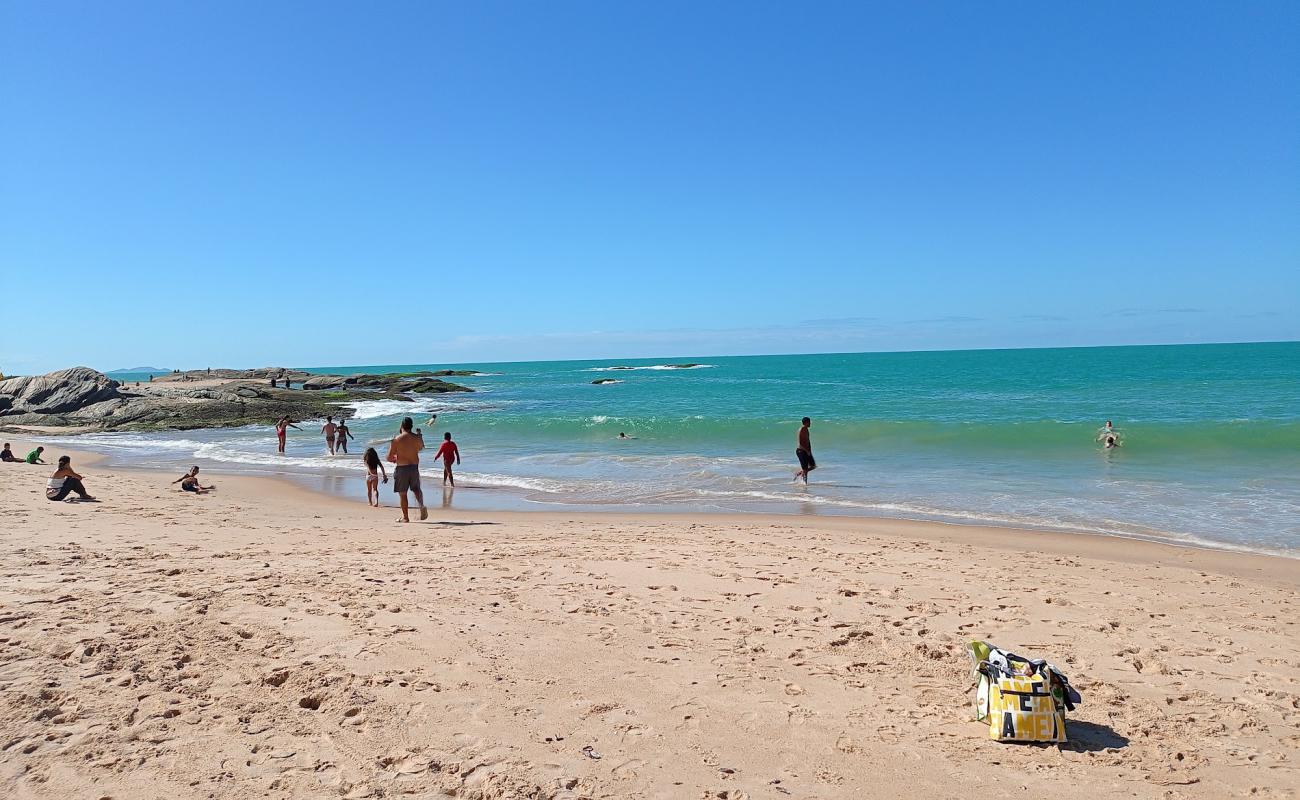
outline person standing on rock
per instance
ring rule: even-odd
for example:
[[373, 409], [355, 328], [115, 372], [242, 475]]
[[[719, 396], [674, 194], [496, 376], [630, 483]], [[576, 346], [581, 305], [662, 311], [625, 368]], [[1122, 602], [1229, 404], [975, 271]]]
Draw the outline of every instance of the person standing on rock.
[[338, 426], [333, 421], [331, 416], [327, 416], [327, 422], [322, 426], [321, 430], [324, 435], [330, 455], [334, 455], [336, 448], [335, 441]]
[[420, 520], [426, 520], [429, 516], [424, 504], [419, 471], [419, 453], [424, 447], [423, 437], [412, 432], [413, 420], [406, 416], [401, 423], [399, 434], [391, 441], [387, 461], [396, 464], [393, 474], [394, 482], [394, 491], [399, 494], [402, 517], [397, 521], [409, 524], [408, 499], [408, 492], [413, 492], [420, 509]]
[[278, 453], [285, 454], [285, 449], [287, 434], [287, 429], [290, 427], [300, 430], [299, 426], [295, 425], [288, 415], [284, 415], [275, 425], [278, 443]]

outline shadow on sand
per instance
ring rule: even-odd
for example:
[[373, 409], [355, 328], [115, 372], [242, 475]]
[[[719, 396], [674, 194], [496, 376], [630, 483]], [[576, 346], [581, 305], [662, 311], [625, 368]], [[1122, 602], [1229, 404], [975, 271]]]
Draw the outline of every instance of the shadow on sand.
[[1072, 720], [1067, 723], [1067, 732], [1070, 741], [1061, 746], [1065, 749], [1080, 752], [1093, 752], [1105, 750], [1109, 748], [1123, 748], [1128, 746], [1129, 739], [1118, 733], [1110, 726], [1076, 720]]

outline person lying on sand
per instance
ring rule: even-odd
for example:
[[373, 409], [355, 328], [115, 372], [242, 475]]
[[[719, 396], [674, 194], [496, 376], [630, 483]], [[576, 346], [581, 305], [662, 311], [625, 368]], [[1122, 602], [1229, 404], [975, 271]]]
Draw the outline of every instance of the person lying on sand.
[[41, 458], [44, 448], [39, 446], [26, 456], [25, 461], [28, 464], [46, 464]]
[[58, 461], [58, 467], [47, 483], [46, 496], [49, 501], [63, 501], [71, 492], [76, 492], [82, 501], [92, 501], [96, 499], [87, 493], [82, 480], [82, 476], [71, 469], [69, 456], [61, 456]]
[[172, 486], [180, 482], [182, 491], [191, 492], [197, 494], [205, 493], [215, 488], [215, 486], [202, 487], [199, 481], [198, 476], [200, 468], [194, 465], [185, 475], [172, 482]]

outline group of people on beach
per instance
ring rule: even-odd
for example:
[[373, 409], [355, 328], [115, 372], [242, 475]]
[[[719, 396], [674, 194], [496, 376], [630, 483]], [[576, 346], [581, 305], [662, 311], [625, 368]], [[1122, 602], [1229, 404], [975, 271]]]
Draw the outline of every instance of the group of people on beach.
[[[424, 501], [419, 471], [419, 453], [425, 446], [422, 431], [414, 426], [413, 418], [405, 417], [402, 421], [397, 435], [391, 440], [385, 461], [394, 464], [393, 473], [394, 492], [398, 494], [402, 515], [401, 522], [409, 522], [409, 499], [413, 494], [418, 506], [421, 520], [427, 519], [428, 513]], [[389, 474], [376, 449], [369, 446], [361, 457], [366, 470], [365, 479], [368, 505], [380, 507], [380, 485], [389, 483]], [[336, 423], [330, 415], [321, 428], [330, 455], [347, 454], [347, 439], [356, 439], [343, 419]], [[450, 432], [445, 432], [444, 439], [433, 459], [443, 461], [443, 486], [456, 487], [453, 466], [461, 463], [460, 451]], [[286, 414], [275, 423], [278, 452], [284, 454], [288, 428], [303, 430]], [[437, 421], [436, 413], [429, 420], [430, 424]], [[197, 466], [192, 473], [197, 475]]]
[[[398, 433], [390, 442], [386, 460], [394, 465], [392, 477], [402, 514], [400, 522], [409, 522], [409, 496], [414, 495], [421, 521], [428, 518], [419, 474], [419, 454], [425, 446], [422, 430], [415, 428], [411, 417], [404, 417]], [[58, 467], [47, 483], [47, 499], [60, 502], [75, 492], [81, 500], [90, 501], [96, 499], [87, 493], [81, 475], [72, 470], [68, 455], [58, 459]], [[380, 507], [380, 483], [389, 483], [389, 474], [376, 449], [369, 446], [363, 455], [368, 506]], [[809, 474], [818, 467], [811, 446], [811, 418], [803, 417], [796, 436], [795, 456], [799, 466], [794, 475], [795, 482], [802, 480], [807, 486]], [[321, 428], [330, 455], [347, 453], [347, 441], [354, 438], [344, 419], [336, 423], [330, 415]], [[443, 486], [456, 487], [452, 464], [461, 464], [459, 448], [448, 431], [433, 460], [443, 460]], [[203, 486], [198, 479], [200, 467], [195, 466], [171, 484], [179, 483], [182, 491], [198, 495], [212, 491], [216, 486]], [[22, 459], [16, 458], [9, 443], [4, 443], [0, 456], [0, 462], [42, 464], [43, 447], [38, 446]], [[1107, 451], [1122, 446], [1119, 432], [1108, 419], [1095, 438]], [[279, 453], [284, 454], [288, 428], [303, 430], [285, 414], [275, 424]], [[635, 438], [620, 432], [618, 439]], [[429, 424], [436, 422], [437, 415], [432, 416]]]
[[[56, 470], [47, 481], [46, 496], [49, 501], [63, 501], [74, 493], [80, 501], [95, 501], [95, 498], [88, 493], [83, 483], [83, 477], [72, 469], [70, 457], [65, 455], [58, 459]], [[23, 459], [19, 459], [13, 454], [10, 443], [4, 443], [0, 455], [0, 462], [45, 465], [43, 458], [44, 447], [39, 446], [34, 449]]]

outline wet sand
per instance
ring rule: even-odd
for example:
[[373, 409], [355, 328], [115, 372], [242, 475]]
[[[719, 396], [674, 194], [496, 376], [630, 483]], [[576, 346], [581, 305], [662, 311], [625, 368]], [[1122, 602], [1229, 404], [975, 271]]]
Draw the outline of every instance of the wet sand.
[[[218, 492], [196, 498], [167, 485], [176, 475], [107, 468], [79, 456], [74, 462], [100, 504], [52, 504], [42, 494], [50, 468], [0, 464], [0, 731], [0, 795], [15, 797], [200, 798], [442, 796], [489, 798], [833, 798], [1015, 794], [1060, 798], [1293, 797], [1300, 788], [1300, 561], [1090, 536], [852, 518], [450, 512], [434, 509], [427, 524], [398, 525], [389, 486], [383, 510], [315, 494], [276, 480], [211, 475]], [[1084, 695], [1065, 747], [997, 744], [971, 716], [966, 641], [975, 637], [1055, 662]]]

